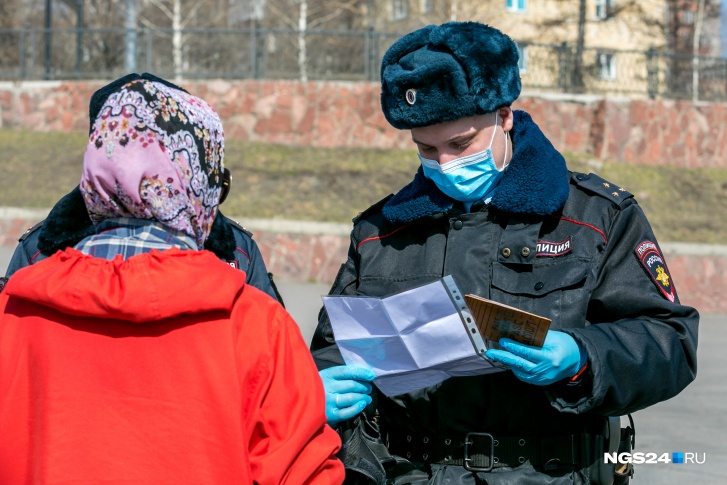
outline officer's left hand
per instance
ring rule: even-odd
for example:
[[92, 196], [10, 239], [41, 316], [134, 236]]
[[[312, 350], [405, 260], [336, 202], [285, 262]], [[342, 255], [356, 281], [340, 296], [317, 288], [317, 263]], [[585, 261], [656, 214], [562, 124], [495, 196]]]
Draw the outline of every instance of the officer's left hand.
[[574, 376], [587, 360], [587, 356], [575, 340], [568, 334], [563, 332], [550, 330], [547, 334], [542, 348], [521, 344], [505, 337], [498, 342], [506, 350], [491, 349], [486, 352], [486, 356], [490, 359], [507, 365], [519, 379], [527, 383], [543, 386]]

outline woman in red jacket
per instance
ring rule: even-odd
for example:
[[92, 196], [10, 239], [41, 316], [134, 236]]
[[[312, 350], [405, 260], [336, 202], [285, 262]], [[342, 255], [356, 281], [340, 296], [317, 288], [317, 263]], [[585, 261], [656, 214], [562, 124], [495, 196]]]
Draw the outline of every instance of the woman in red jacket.
[[334, 455], [341, 444], [337, 434], [325, 424], [323, 387], [296, 324], [277, 301], [245, 283], [245, 276], [203, 249], [215, 216], [221, 190], [224, 149], [220, 119], [207, 103], [161, 80], [136, 79], [109, 95], [95, 122], [85, 154], [81, 190], [96, 233], [74, 247], [17, 272], [0, 295], [0, 484], [110, 483], [117, 484], [271, 484], [342, 483], [344, 469]]

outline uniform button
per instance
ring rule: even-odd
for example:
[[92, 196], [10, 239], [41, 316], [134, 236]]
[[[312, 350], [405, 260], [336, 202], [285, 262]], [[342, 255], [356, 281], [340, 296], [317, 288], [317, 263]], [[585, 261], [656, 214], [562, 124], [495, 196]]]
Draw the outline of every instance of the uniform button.
[[524, 257], [528, 257], [530, 254], [530, 248], [526, 247], [523, 247], [521, 251], [522, 256]]
[[511, 252], [510, 248], [503, 248], [501, 252], [502, 256], [506, 258], [509, 258], [511, 254]]
[[540, 290], [544, 287], [544, 283], [543, 282], [539, 282], [535, 284], [534, 289], [538, 291]]
[[453, 225], [454, 229], [456, 230], [460, 230], [463, 226], [463, 222], [460, 220], [456, 220]]

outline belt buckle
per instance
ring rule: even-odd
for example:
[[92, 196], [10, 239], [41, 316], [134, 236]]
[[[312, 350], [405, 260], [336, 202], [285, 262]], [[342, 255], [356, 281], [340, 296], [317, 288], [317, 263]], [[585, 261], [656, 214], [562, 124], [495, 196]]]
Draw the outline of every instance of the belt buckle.
[[[466, 434], [465, 439], [463, 456], [464, 468], [469, 471], [476, 472], [491, 472], [494, 466], [494, 439], [491, 434], [482, 432], [471, 432]], [[470, 466], [469, 462], [473, 460], [469, 456], [469, 446], [474, 444], [474, 441], [471, 441], [470, 437], [485, 437], [489, 438], [490, 444], [490, 467], [482, 467]]]

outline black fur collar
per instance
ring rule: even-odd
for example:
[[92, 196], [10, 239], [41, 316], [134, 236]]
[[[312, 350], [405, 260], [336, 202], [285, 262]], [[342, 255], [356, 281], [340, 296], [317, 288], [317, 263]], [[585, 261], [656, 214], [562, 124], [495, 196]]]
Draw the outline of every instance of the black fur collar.
[[[94, 227], [91, 222], [80, 189], [76, 187], [56, 203], [43, 223], [38, 238], [40, 250], [52, 253], [75, 245], [83, 239], [95, 233]], [[235, 243], [234, 234], [230, 224], [219, 210], [214, 220], [210, 234], [205, 242], [205, 249], [209, 250], [215, 254], [221, 259], [234, 259]]]
[[[565, 161], [526, 112], [517, 110], [513, 111], [514, 119], [511, 135], [513, 142], [513, 157], [499, 184], [496, 188], [491, 202], [491, 206], [505, 213], [518, 214], [548, 215], [557, 212], [565, 205], [569, 192], [569, 180]], [[428, 216], [449, 211], [455, 202], [440, 191], [432, 181], [425, 177], [420, 166], [413, 181], [388, 200], [382, 211], [386, 219], [391, 222], [409, 222]]]

